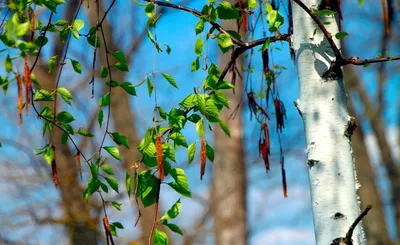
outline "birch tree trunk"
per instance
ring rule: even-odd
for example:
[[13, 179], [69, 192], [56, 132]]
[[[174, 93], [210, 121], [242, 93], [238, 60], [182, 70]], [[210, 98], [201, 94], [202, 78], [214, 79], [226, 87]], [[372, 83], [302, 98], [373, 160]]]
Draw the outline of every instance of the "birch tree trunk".
[[[298, 101], [304, 123], [308, 160], [309, 175], [316, 241], [316, 245], [330, 245], [334, 239], [345, 236], [347, 231], [358, 216], [360, 211], [357, 193], [358, 184], [356, 179], [350, 138], [345, 136], [346, 127], [350, 119], [348, 112], [343, 77], [342, 75], [338, 76], [337, 80], [327, 79], [322, 76], [327, 71], [334, 56], [332, 49], [323, 34], [308, 14], [296, 4], [293, 4], [293, 13], [294, 32], [293, 37], [300, 88], [300, 97]], [[359, 224], [354, 231], [353, 238], [354, 245], [365, 244], [362, 228]], [[337, 22], [332, 16], [326, 19], [332, 23], [325, 27], [333, 35], [339, 32]], [[321, 1], [315, 0], [302, 0], [308, 7], [317, 8]], [[335, 39], [336, 44], [340, 49], [340, 42]], [[317, 29], [316, 35], [312, 36], [315, 29]]]
[[[227, 96], [230, 103], [231, 110], [225, 108], [221, 111], [220, 118], [228, 124], [231, 134], [230, 138], [221, 130], [219, 126], [215, 127], [215, 151], [217, 152], [213, 168], [213, 204], [214, 232], [216, 241], [215, 245], [243, 245], [247, 244], [246, 202], [246, 179], [245, 156], [243, 148], [243, 137], [242, 108], [241, 101], [243, 86], [242, 76], [236, 74], [235, 84], [237, 93], [227, 92]], [[236, 21], [232, 20], [223, 20], [221, 23], [226, 30], [237, 30]], [[220, 63], [220, 67], [225, 67], [231, 58], [230, 51], [221, 56]], [[243, 58], [239, 57], [236, 61], [236, 65], [241, 71], [243, 64]], [[233, 74], [230, 70], [225, 77], [225, 81], [232, 82]], [[228, 119], [238, 104], [240, 105], [234, 118]], [[235, 4], [236, 0], [230, 0], [229, 3]]]

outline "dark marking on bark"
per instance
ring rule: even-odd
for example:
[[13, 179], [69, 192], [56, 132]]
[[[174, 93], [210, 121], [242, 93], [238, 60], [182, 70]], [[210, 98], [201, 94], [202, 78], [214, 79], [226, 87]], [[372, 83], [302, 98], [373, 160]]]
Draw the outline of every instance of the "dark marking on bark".
[[342, 219], [346, 217], [341, 213], [339, 212], [336, 212], [333, 217], [334, 220]]
[[310, 169], [315, 166], [315, 165], [320, 163], [320, 161], [311, 159], [309, 160], [308, 160], [307, 164]]
[[355, 130], [358, 126], [354, 117], [350, 117], [347, 123], [346, 128], [344, 134], [345, 136], [350, 138]]

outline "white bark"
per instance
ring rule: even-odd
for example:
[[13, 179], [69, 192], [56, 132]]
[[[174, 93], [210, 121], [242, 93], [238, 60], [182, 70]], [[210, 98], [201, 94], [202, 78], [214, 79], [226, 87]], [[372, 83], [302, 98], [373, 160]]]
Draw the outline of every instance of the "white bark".
[[[294, 33], [293, 37], [300, 87], [299, 109], [301, 110], [304, 123], [308, 158], [308, 164], [315, 232], [317, 245], [330, 245], [335, 238], [344, 237], [349, 228], [360, 213], [358, 197], [356, 191], [358, 184], [356, 180], [351, 144], [350, 139], [344, 135], [347, 124], [350, 118], [348, 112], [343, 78], [341, 76], [336, 80], [329, 80], [322, 77], [324, 73], [329, 67], [334, 56], [330, 46], [323, 34], [308, 14], [296, 4], [293, 4], [293, 13]], [[355, 245], [361, 245], [366, 244], [360, 223], [355, 230], [352, 238]], [[332, 17], [326, 19], [332, 23], [326, 26], [327, 30], [332, 34], [339, 32], [337, 22]], [[320, 0], [303, 0], [303, 3], [309, 7], [317, 8]], [[336, 44], [340, 48], [339, 40], [335, 40]], [[312, 36], [315, 29], [317, 29], [316, 35]]]

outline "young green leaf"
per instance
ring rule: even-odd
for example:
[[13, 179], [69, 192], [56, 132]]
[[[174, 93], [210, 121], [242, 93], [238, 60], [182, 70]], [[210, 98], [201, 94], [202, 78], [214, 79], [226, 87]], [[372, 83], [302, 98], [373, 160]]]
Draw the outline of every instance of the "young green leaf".
[[167, 226], [170, 230], [183, 236], [183, 232], [181, 230], [176, 224], [168, 223], [167, 219], [166, 221], [165, 219], [163, 222], [163, 225]]
[[211, 146], [207, 144], [206, 147], [206, 155], [208, 159], [212, 162], [214, 161], [214, 158], [215, 154], [214, 150]]
[[82, 70], [82, 66], [81, 65], [78, 61], [71, 59], [71, 63], [74, 70], [76, 72], [80, 74], [81, 74]]
[[43, 157], [49, 165], [53, 161], [55, 154], [53, 150], [50, 146], [46, 146], [46, 147], [43, 152]]
[[18, 37], [22, 37], [28, 32], [30, 27], [30, 23], [28, 22], [27, 22], [20, 24], [16, 25], [15, 35]]
[[109, 154], [115, 158], [115, 159], [120, 160], [120, 154], [118, 148], [114, 146], [104, 146], [103, 149], [105, 149]]
[[222, 1], [224, 2], [220, 2], [219, 6], [217, 8], [218, 17], [221, 19], [240, 19], [239, 9], [235, 8], [231, 3], [227, 1]]
[[168, 245], [168, 239], [167, 235], [163, 232], [157, 229], [156, 228], [153, 236], [153, 245]]
[[199, 36], [195, 44], [195, 54], [199, 57], [201, 57], [203, 50], [204, 44], [203, 39], [200, 35], [200, 38]]
[[176, 145], [185, 146], [183, 147], [188, 147], [186, 140], [182, 133], [178, 132], [173, 132], [175, 133], [170, 134], [169, 138], [173, 140], [175, 144]]
[[118, 193], [119, 193], [118, 188], [118, 181], [113, 177], [105, 177], [105, 178], [107, 182], [113, 190], [117, 192]]
[[133, 96], [136, 96], [136, 91], [134, 86], [129, 82], [125, 82], [125, 83], [120, 84], [120, 87], [123, 89], [129, 94]]
[[112, 133], [112, 138], [113, 140], [116, 144], [125, 146], [127, 149], [131, 149], [130, 148], [128, 144], [128, 140], [126, 136], [121, 135], [117, 132], [113, 132], [115, 133]]
[[188, 164], [189, 164], [193, 161], [195, 154], [196, 148], [196, 144], [195, 142], [193, 143], [190, 145], [189, 144], [188, 151]]
[[107, 106], [110, 105], [110, 94], [109, 92], [107, 93], [99, 99], [99, 105], [103, 107], [103, 106]]
[[195, 27], [195, 31], [196, 35], [197, 35], [203, 31], [204, 30], [204, 26], [205, 22], [204, 19], [200, 19], [197, 23]]
[[[130, 174], [127, 171], [126, 174], [125, 182], [128, 198], [130, 199], [132, 187], [131, 185], [132, 182]], [[136, 181], [136, 178], [135, 179]]]
[[167, 73], [162, 73], [163, 77], [174, 87], [178, 89], [178, 87], [175, 81], [171, 75]]
[[104, 119], [104, 114], [102, 109], [99, 109], [98, 116], [98, 121], [100, 128], [102, 127], [103, 117]]
[[56, 117], [56, 120], [62, 123], [66, 123], [67, 124], [75, 120], [73, 116], [68, 112], [67, 111], [63, 111], [59, 113], [58, 113]]
[[234, 45], [229, 35], [224, 33], [222, 33], [218, 35], [218, 44], [220, 48], [223, 53], [227, 52], [230, 48]]
[[111, 203], [113, 207], [117, 209], [119, 211], [121, 211], [121, 207], [122, 203], [119, 203], [115, 201], [111, 201], [113, 202]]
[[79, 32], [84, 26], [84, 21], [82, 20], [76, 19], [73, 23], [72, 27], [74, 31], [75, 31]]
[[150, 3], [146, 5], [145, 10], [146, 15], [150, 18], [152, 18], [154, 16], [155, 12], [155, 7], [153, 3]]
[[103, 66], [101, 66], [100, 75], [101, 78], [106, 78], [108, 75], [109, 74], [108, 69]]
[[56, 56], [52, 56], [49, 60], [48, 62], [49, 72], [47, 73], [52, 73], [55, 69], [55, 63], [58, 55], [54, 55]]
[[343, 32], [339, 32], [335, 34], [336, 39], [341, 40], [345, 38], [345, 37], [349, 35], [347, 32], [341, 31]]
[[73, 98], [71, 93], [65, 88], [57, 88], [57, 91], [65, 102], [70, 105], [71, 105], [70, 99], [71, 101]]
[[179, 215], [181, 207], [181, 203], [180, 199], [178, 199], [169, 210], [168, 210], [166, 214], [161, 217], [162, 220], [170, 220], [175, 218]]
[[201, 140], [202, 139], [204, 138], [204, 124], [203, 120], [199, 120], [196, 124], [196, 130]]
[[170, 174], [175, 181], [167, 184], [171, 187], [178, 193], [186, 197], [191, 197], [191, 194], [188, 185], [188, 183], [186, 175], [183, 169], [177, 168], [170, 170]]
[[110, 175], [114, 175], [114, 172], [112, 168], [108, 165], [102, 165], [100, 168], [106, 173]]
[[228, 126], [224, 121], [220, 120], [219, 123], [219, 124], [221, 128], [225, 133], [226, 135], [230, 137], [231, 136], [230, 131], [228, 127]]
[[93, 137], [94, 135], [82, 128], [79, 128], [77, 133], [83, 136], [88, 137]]
[[195, 61], [194, 59], [193, 62], [191, 64], [191, 72], [197, 71], [200, 67], [199, 57], [196, 57]]

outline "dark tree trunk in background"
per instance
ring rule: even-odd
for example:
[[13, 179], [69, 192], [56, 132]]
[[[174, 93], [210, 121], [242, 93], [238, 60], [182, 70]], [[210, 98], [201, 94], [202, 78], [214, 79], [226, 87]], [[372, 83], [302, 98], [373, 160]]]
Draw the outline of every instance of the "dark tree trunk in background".
[[[231, 110], [224, 108], [221, 113], [220, 118], [227, 123], [231, 133], [230, 139], [217, 125], [215, 128], [215, 139], [214, 143], [216, 155], [215, 161], [213, 165], [213, 208], [214, 228], [216, 245], [243, 245], [247, 244], [246, 200], [246, 179], [245, 156], [243, 146], [243, 134], [242, 111], [243, 105], [241, 100], [243, 88], [242, 74], [236, 74], [235, 89], [236, 93], [227, 92]], [[237, 30], [237, 26], [236, 21], [222, 21], [222, 26], [227, 30]], [[221, 55], [220, 64], [222, 70], [230, 59], [230, 51], [225, 54]], [[236, 65], [240, 71], [243, 65], [243, 58], [236, 59]], [[232, 72], [229, 72], [225, 78], [226, 81], [232, 82]], [[236, 116], [230, 119], [229, 118], [239, 104], [239, 109], [235, 112]], [[236, 1], [229, 0], [233, 5]]]

